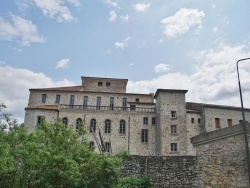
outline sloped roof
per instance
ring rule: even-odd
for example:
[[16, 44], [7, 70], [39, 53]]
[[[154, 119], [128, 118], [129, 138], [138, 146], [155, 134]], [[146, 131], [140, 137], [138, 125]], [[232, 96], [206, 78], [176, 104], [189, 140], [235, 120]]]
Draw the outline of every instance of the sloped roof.
[[25, 110], [30, 109], [34, 109], [49, 110], [58, 110], [58, 105], [42, 105], [40, 106], [30, 106], [25, 108]]
[[30, 91], [34, 90], [41, 91], [72, 91], [74, 92], [83, 91], [83, 87], [81, 85], [79, 86], [75, 86], [63, 87], [47, 88], [38, 88], [30, 89]]

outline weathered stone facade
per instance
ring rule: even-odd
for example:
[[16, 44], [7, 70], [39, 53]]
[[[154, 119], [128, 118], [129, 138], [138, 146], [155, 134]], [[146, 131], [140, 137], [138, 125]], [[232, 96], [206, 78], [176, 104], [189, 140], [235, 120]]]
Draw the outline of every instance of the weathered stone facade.
[[[180, 90], [158, 89], [155, 94], [148, 94], [126, 93], [126, 89], [127, 79], [102, 78], [90, 77], [82, 77], [82, 85], [78, 86], [51, 88], [46, 88], [30, 89], [30, 95], [28, 105], [26, 109], [25, 119], [24, 123], [29, 131], [33, 131], [38, 122], [39, 117], [45, 117], [47, 121], [52, 122], [56, 120], [65, 120], [65, 125], [77, 127], [78, 120], [84, 123], [88, 131], [88, 138], [90, 142], [96, 146], [100, 139], [98, 132], [100, 131], [104, 142], [110, 145], [110, 149], [113, 154], [126, 150], [132, 155], [157, 156], [179, 156], [196, 155], [196, 150], [190, 141], [192, 137], [204, 132], [209, 132], [229, 126], [228, 121], [230, 120], [232, 124], [238, 124], [241, 117], [241, 113], [240, 108], [236, 107], [191, 103], [185, 101], [185, 94], [188, 90]], [[94, 134], [90, 129], [92, 120], [95, 121], [96, 130]], [[246, 109], [246, 119], [250, 121], [250, 109]], [[106, 125], [107, 119], [109, 122], [109, 129]], [[215, 118], [217, 118], [217, 123], [215, 126]], [[98, 152], [98, 147], [96, 147], [96, 152]]]
[[153, 188], [158, 188], [156, 187], [163, 188], [201, 188], [203, 184], [201, 174], [200, 167], [198, 163], [197, 157], [191, 156], [159, 156], [161, 157], [155, 156], [134, 156], [127, 158], [123, 161], [122, 170], [121, 172], [124, 177], [133, 175], [138, 176], [147, 176]]
[[[236, 125], [234, 126], [218, 130], [211, 132], [201, 134], [191, 139], [193, 144], [196, 148], [198, 160], [198, 162], [201, 167], [201, 174], [203, 181], [202, 187], [207, 188], [244, 188], [249, 187], [248, 175], [246, 155], [244, 135], [243, 134], [243, 125]], [[247, 123], [248, 135], [250, 135], [250, 125]]]

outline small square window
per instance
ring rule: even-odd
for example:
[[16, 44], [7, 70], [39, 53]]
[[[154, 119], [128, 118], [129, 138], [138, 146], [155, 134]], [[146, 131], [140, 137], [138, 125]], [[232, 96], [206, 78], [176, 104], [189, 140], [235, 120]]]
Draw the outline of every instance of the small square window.
[[219, 118], [215, 118], [215, 128], [218, 129], [220, 128], [220, 119]]
[[42, 103], [46, 103], [46, 100], [47, 94], [42, 94]]
[[171, 143], [171, 151], [173, 152], [177, 152], [178, 151], [177, 144], [178, 143]]
[[194, 123], [194, 118], [191, 118], [191, 123]]
[[135, 98], [135, 102], [140, 102], [140, 99], [139, 98]]
[[110, 87], [111, 85], [111, 83], [110, 82], [106, 82], [106, 87]]
[[239, 120], [239, 124], [242, 125], [243, 124], [243, 120]]
[[110, 152], [111, 147], [110, 142], [105, 142], [105, 150], [106, 152]]
[[94, 142], [92, 141], [90, 141], [89, 146], [91, 148], [95, 147], [94, 146]]
[[103, 82], [98, 82], [98, 86], [103, 86]]
[[143, 143], [147, 143], [148, 141], [148, 129], [142, 129], [141, 132], [142, 130], [141, 135], [141, 142]]
[[154, 117], [152, 117], [152, 125], [155, 125], [156, 123], [156, 118]]
[[177, 115], [176, 111], [171, 111], [171, 118], [176, 118], [177, 116]]
[[136, 109], [136, 105], [130, 105], [130, 111], [135, 111]]
[[171, 133], [172, 133], [176, 134], [177, 132], [177, 125], [171, 125]]
[[148, 125], [148, 117], [143, 117], [143, 123], [144, 125]]

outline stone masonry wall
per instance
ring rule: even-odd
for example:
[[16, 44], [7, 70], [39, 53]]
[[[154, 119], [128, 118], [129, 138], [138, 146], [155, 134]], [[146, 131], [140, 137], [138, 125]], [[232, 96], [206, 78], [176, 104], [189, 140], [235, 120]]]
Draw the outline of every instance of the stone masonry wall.
[[147, 156], [149, 157], [143, 156], [132, 156], [127, 158], [123, 161], [122, 170], [122, 174], [124, 177], [133, 175], [140, 176], [148, 176], [151, 184], [155, 188], [159, 187], [180, 188], [201, 188], [202, 180], [200, 174], [200, 168], [197, 162], [197, 157], [191, 156]]
[[197, 154], [198, 158], [198, 163], [202, 166], [203, 188], [244, 188], [249, 187], [248, 180], [248, 174], [246, 161], [245, 144], [243, 134], [243, 130], [242, 126], [237, 125], [230, 127], [224, 129], [202, 134], [193, 138], [192, 137], [192, 142], [196, 147]]

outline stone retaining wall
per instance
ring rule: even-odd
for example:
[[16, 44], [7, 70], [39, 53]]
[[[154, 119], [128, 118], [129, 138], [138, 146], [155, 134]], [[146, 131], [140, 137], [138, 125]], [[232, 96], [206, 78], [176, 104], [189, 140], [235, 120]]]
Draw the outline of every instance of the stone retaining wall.
[[132, 156], [127, 158], [123, 161], [122, 172], [123, 176], [129, 176], [133, 175], [142, 176], [144, 175], [149, 177], [150, 183], [155, 187], [188, 188], [200, 188], [202, 183], [200, 174], [201, 176], [200, 168], [197, 162], [197, 157], [189, 156], [159, 156], [161, 157], [155, 156]]

